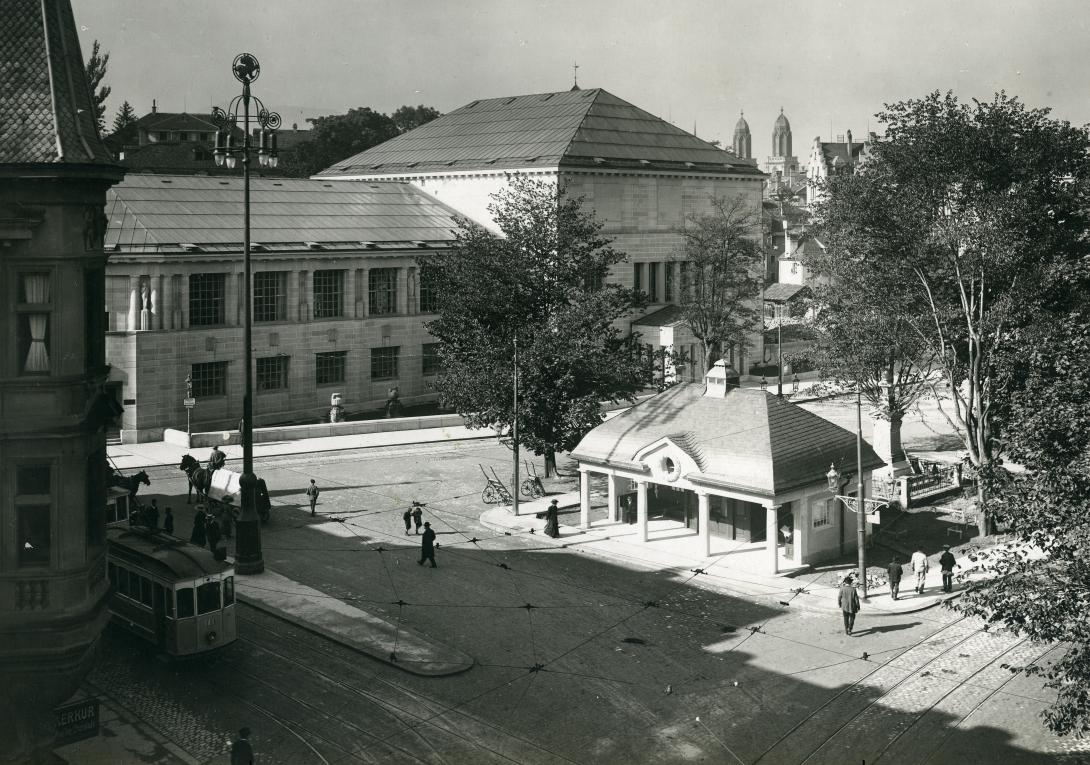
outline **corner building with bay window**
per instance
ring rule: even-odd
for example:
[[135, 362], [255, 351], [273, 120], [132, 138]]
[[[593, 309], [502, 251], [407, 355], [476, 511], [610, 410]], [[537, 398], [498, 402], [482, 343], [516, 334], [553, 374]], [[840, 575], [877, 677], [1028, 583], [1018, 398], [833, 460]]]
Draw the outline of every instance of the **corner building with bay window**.
[[[434, 379], [438, 372], [437, 347], [422, 327], [431, 312], [431, 291], [421, 280], [418, 258], [451, 246], [455, 212], [407, 183], [339, 184], [323, 180], [251, 178], [251, 242], [255, 426], [327, 420], [333, 394], [340, 394], [346, 414], [381, 408], [393, 386], [404, 405], [435, 400]], [[160, 440], [165, 428], [186, 428], [187, 375], [196, 401], [191, 413], [193, 432], [236, 428], [242, 412], [244, 293], [242, 178], [133, 174], [111, 191], [108, 201], [106, 354], [111, 366], [110, 391], [125, 406], [120, 435], [123, 442]]]

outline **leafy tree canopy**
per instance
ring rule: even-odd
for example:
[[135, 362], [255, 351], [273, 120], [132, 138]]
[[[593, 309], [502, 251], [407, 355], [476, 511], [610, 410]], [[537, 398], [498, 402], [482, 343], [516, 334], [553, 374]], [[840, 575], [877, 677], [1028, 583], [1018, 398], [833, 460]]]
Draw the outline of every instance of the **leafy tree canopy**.
[[471, 427], [497, 426], [505, 431], [513, 425], [513, 351], [517, 339], [520, 398], [518, 429], [523, 444], [539, 454], [571, 450], [587, 432], [602, 421], [601, 401], [631, 400], [647, 380], [647, 371], [634, 352], [634, 342], [612, 324], [641, 304], [639, 296], [627, 289], [603, 283], [612, 265], [625, 259], [601, 233], [601, 224], [583, 210], [580, 199], [570, 197], [551, 183], [515, 175], [505, 189], [495, 193], [489, 209], [500, 231], [499, 235], [469, 221], [460, 221], [453, 250], [421, 261], [423, 283], [437, 295], [439, 316], [424, 326], [439, 342], [444, 371], [436, 383], [442, 400], [464, 416]]
[[709, 370], [722, 355], [724, 348], [749, 346], [751, 333], [758, 330], [761, 313], [757, 299], [761, 288], [764, 252], [761, 239], [760, 213], [746, 197], [740, 195], [731, 199], [711, 198], [711, 212], [687, 216], [686, 224], [679, 232], [683, 238], [682, 247], [673, 259], [680, 264], [680, 289], [678, 304], [693, 335], [703, 344], [705, 367]]
[[352, 108], [344, 115], [332, 115], [307, 119], [313, 125], [309, 138], [282, 152], [280, 166], [282, 174], [300, 177], [313, 175], [340, 161], [373, 147], [440, 116], [439, 112], [430, 106], [400, 106], [392, 117], [367, 107]]
[[100, 86], [106, 75], [110, 53], [101, 54], [99, 42], [96, 38], [93, 42], [92, 52], [86, 64], [85, 71], [96, 119], [100, 134], [105, 130], [105, 102], [112, 91], [111, 86]]
[[1029, 109], [1001, 92], [990, 102], [961, 103], [952, 95], [935, 92], [924, 98], [888, 105], [877, 117], [886, 124], [885, 139], [877, 143], [859, 172], [834, 175], [826, 184], [824, 200], [816, 209], [827, 251], [819, 270], [849, 285], [865, 303], [900, 317], [920, 340], [918, 346], [900, 346], [920, 370], [934, 358], [950, 398], [950, 420], [961, 434], [970, 460], [982, 476], [979, 510], [985, 512], [984, 492], [1002, 448], [995, 420], [1005, 400], [994, 379], [995, 362], [1018, 327], [1031, 323], [1041, 302], [1041, 271], [1051, 263], [1076, 261], [1085, 253], [1086, 205], [1084, 189], [1090, 145], [1085, 131], [1049, 118], [1047, 110]]
[[423, 125], [442, 115], [436, 108], [422, 105], [412, 106], [405, 105], [400, 107], [393, 113], [392, 118], [400, 133], [407, 132]]

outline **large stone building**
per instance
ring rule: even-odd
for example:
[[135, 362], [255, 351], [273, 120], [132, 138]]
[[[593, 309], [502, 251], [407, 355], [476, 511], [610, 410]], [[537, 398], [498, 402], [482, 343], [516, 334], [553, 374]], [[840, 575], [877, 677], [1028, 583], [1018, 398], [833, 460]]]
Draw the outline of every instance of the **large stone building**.
[[853, 172], [861, 163], [865, 162], [868, 154], [877, 138], [874, 132], [869, 133], [865, 142], [854, 141], [852, 133], [849, 129], [844, 135], [838, 135], [836, 141], [822, 141], [820, 137], [815, 137], [812, 146], [806, 169], [807, 189], [806, 203], [810, 206], [821, 197], [821, 184], [829, 177], [838, 173]]
[[0, 757], [25, 755], [36, 743], [36, 722], [74, 691], [90, 665], [105, 619], [109, 585], [105, 576], [106, 420], [115, 414], [101, 390], [106, 377], [103, 318], [105, 258], [103, 247], [105, 193], [122, 176], [98, 135], [73, 15], [68, 0], [5, 0], [0, 38], [3, 90], [0, 100], [0, 579]]
[[[417, 258], [449, 245], [455, 224], [453, 211], [406, 183], [339, 184], [316, 179], [251, 179], [251, 225], [253, 280], [254, 413], [256, 425], [320, 421], [328, 416], [332, 394], [341, 394], [346, 414], [380, 407], [395, 385], [404, 404], [435, 399], [431, 385], [438, 370], [434, 347], [422, 327], [431, 303], [428, 285], [420, 283]], [[186, 377], [198, 402], [191, 413], [193, 430], [234, 429], [242, 412], [243, 348], [242, 178], [132, 174], [110, 192], [108, 203], [107, 354], [112, 366], [110, 384], [125, 407], [120, 438], [125, 442], [161, 439], [165, 428], [186, 428]]]
[[[746, 197], [758, 220], [765, 177], [754, 161], [721, 149], [601, 89], [575, 90], [474, 101], [423, 126], [338, 163], [319, 174], [320, 178], [345, 182], [396, 181], [410, 183], [484, 226], [496, 226], [487, 209], [491, 194], [506, 186], [510, 173], [521, 173], [558, 182], [568, 194], [584, 198], [586, 207], [604, 224], [604, 232], [629, 259], [614, 268], [611, 281], [646, 292], [650, 298], [649, 316], [676, 302], [680, 285], [679, 251], [682, 241], [679, 231], [688, 216], [710, 212], [712, 197]], [[675, 323], [668, 332], [674, 343], [702, 365], [699, 344]], [[641, 318], [639, 328], [652, 353], [660, 349], [665, 325], [648, 326]], [[730, 360], [744, 370], [751, 360], [760, 358], [760, 335], [754, 334], [754, 347]]]

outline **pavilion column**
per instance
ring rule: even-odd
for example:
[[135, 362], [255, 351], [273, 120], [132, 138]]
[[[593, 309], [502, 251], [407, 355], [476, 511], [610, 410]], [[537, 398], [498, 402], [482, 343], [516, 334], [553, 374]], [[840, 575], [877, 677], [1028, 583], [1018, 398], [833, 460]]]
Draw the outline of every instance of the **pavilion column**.
[[618, 479], [615, 474], [611, 473], [607, 477], [607, 494], [608, 498], [607, 505], [608, 520], [611, 522], [617, 522], [619, 518], [618, 497]]
[[769, 569], [769, 573], [774, 574], [779, 574], [778, 543], [778, 513], [780, 505], [771, 503], [765, 504], [766, 512], [766, 546]]
[[580, 527], [583, 529], [588, 529], [590, 525], [590, 521], [589, 517], [590, 511], [590, 475], [588, 471], [581, 469], [580, 472]]
[[703, 557], [711, 557], [710, 512], [710, 507], [709, 496], [707, 492], [697, 491], [698, 507], [698, 532], [700, 543], [700, 547]]
[[356, 310], [357, 291], [356, 274], [354, 269], [348, 269], [341, 272], [344, 274], [343, 293], [343, 311], [342, 316], [346, 318], [357, 317]]
[[160, 329], [169, 330], [174, 329], [174, 295], [173, 276], [169, 274], [159, 276], [160, 290], [160, 316], [161, 324]]
[[298, 321], [302, 323], [310, 320], [310, 302], [312, 290], [312, 276], [313, 272], [310, 270], [299, 271], [298, 315]]
[[135, 331], [140, 328], [139, 319], [141, 309], [139, 291], [140, 287], [139, 280], [139, 276], [129, 276], [129, 303], [126, 329], [129, 331]]
[[149, 277], [150, 287], [151, 330], [163, 330], [162, 288], [163, 278], [161, 274], [154, 274]]
[[637, 539], [641, 542], [647, 542], [648, 538], [648, 512], [647, 489], [647, 481], [637, 481]]

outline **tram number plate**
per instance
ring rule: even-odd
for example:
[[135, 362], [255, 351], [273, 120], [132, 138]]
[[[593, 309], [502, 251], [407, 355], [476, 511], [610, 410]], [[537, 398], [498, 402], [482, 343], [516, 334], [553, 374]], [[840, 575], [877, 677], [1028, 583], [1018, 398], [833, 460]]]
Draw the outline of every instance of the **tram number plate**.
[[93, 697], [84, 699], [74, 703], [59, 707], [54, 710], [55, 722], [55, 740], [54, 745], [61, 745], [98, 736], [100, 715], [99, 699]]

